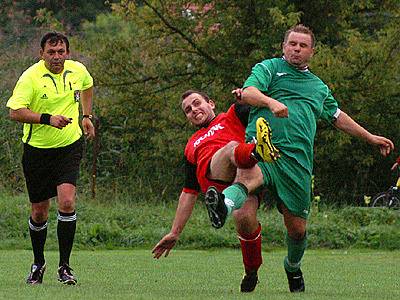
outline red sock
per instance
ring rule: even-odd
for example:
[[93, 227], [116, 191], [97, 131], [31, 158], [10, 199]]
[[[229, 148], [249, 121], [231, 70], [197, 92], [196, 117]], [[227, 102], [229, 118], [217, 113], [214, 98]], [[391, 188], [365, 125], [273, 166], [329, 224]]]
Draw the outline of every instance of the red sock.
[[260, 224], [256, 231], [250, 234], [243, 234], [239, 233], [238, 237], [240, 241], [243, 259], [244, 266], [246, 272], [253, 271], [257, 271], [262, 264], [261, 241], [261, 224]]
[[234, 151], [234, 156], [237, 167], [242, 168], [250, 168], [254, 166], [257, 162], [257, 161], [251, 154], [254, 149], [256, 145], [252, 143], [250, 144], [245, 143], [242, 143], [238, 144]]

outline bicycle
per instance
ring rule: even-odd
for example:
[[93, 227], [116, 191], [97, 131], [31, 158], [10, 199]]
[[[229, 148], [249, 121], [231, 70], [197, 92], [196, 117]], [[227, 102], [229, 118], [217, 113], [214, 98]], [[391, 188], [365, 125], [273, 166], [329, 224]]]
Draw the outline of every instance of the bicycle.
[[[387, 191], [379, 193], [373, 197], [371, 201], [372, 203], [371, 207], [386, 207], [392, 209], [400, 209], [400, 176], [397, 180], [397, 181], [396, 185], [390, 187]], [[397, 162], [394, 166], [393, 164], [392, 170], [393, 170], [400, 166]]]
[[379, 193], [372, 198], [372, 207], [386, 207], [392, 209], [400, 209], [400, 190], [398, 186], [391, 186], [387, 191]]

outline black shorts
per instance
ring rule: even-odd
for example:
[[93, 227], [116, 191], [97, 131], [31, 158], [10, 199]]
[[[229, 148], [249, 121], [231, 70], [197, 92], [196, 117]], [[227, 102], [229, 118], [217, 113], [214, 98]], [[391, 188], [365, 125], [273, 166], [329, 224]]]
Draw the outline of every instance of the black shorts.
[[57, 194], [57, 186], [63, 183], [69, 183], [75, 185], [79, 176], [79, 168], [82, 155], [82, 139], [79, 140], [65, 147], [45, 149], [33, 147], [25, 143], [22, 161], [24, 174], [30, 201], [32, 203], [38, 203], [56, 196]]

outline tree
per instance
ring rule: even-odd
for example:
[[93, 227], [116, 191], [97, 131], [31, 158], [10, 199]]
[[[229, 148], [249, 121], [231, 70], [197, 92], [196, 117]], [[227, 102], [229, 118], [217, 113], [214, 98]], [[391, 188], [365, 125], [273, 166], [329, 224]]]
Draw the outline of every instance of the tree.
[[[372, 132], [390, 137], [397, 144], [400, 140], [398, 118], [400, 111], [398, 104], [400, 100], [398, 73], [400, 66], [400, 52], [397, 46], [397, 41], [400, 37], [400, 31], [395, 19], [381, 30], [374, 33], [374, 37], [365, 37], [356, 31], [349, 32], [344, 43], [333, 48], [327, 47], [321, 47], [313, 65], [315, 71], [323, 77], [330, 85], [343, 110], [349, 113], [361, 124]], [[316, 171], [318, 182], [322, 187], [322, 191], [329, 199], [336, 198], [341, 202], [347, 202], [356, 199], [361, 202], [364, 195], [372, 195], [383, 189], [394, 180], [390, 171], [390, 166], [394, 160], [395, 154], [384, 160], [375, 149], [361, 141], [342, 134], [333, 134], [332, 130], [323, 130], [317, 135], [316, 144]]]
[[[114, 15], [99, 15], [95, 23], [85, 23], [83, 30], [86, 43], [82, 44], [82, 52], [91, 58], [89, 64], [99, 90], [96, 109], [101, 116], [102, 130], [106, 136], [103, 140], [102, 153], [103, 169], [116, 164], [130, 174], [137, 174], [141, 178], [154, 177], [157, 182], [172, 182], [166, 178], [165, 170], [171, 170], [171, 177], [180, 179], [181, 173], [183, 147], [193, 129], [187, 125], [180, 108], [180, 94], [187, 89], [194, 88], [207, 91], [217, 102], [220, 110], [225, 109], [231, 101], [230, 90], [241, 85], [253, 62], [262, 58], [261, 46], [274, 53], [279, 53], [279, 42], [281, 34], [279, 30], [297, 22], [297, 14], [291, 12], [283, 13], [277, 8], [270, 8], [265, 1], [218, 1], [214, 2], [200, 1], [196, 5], [181, 1], [141, 1], [141, 5], [133, 1], [123, 1], [113, 5]], [[258, 30], [262, 24], [268, 27], [266, 31]], [[247, 36], [249, 28], [255, 34]], [[271, 42], [265, 44], [266, 35]], [[268, 19], [263, 16], [268, 11]]]
[[[113, 5], [113, 16], [100, 16], [95, 23], [86, 23], [84, 30], [88, 45], [98, 44], [95, 48], [86, 46], [86, 53], [92, 57], [91, 65], [102, 94], [99, 110], [105, 120], [104, 131], [123, 141], [124, 149], [119, 149], [125, 167], [136, 165], [131, 159], [141, 162], [162, 161], [162, 167], [175, 169], [176, 174], [185, 141], [193, 130], [186, 126], [180, 112], [178, 95], [188, 88], [203, 89], [214, 98], [221, 109], [225, 109], [231, 101], [229, 90], [241, 85], [255, 63], [266, 57], [281, 55], [280, 45], [284, 31], [301, 20], [313, 20], [306, 10], [313, 1], [298, 2], [294, 1], [198, 1], [176, 1], [123, 1]], [[386, 112], [378, 103], [386, 103], [386, 109], [392, 112], [397, 86], [394, 74], [398, 64], [386, 65], [399, 57], [394, 47], [397, 34], [395, 23], [384, 21], [378, 22], [382, 30], [369, 33], [357, 31], [365, 25], [365, 8], [383, 11], [376, 5], [351, 4], [344, 1], [335, 9], [343, 15], [334, 18], [333, 26], [326, 27], [325, 16], [331, 15], [333, 7], [326, 7], [321, 11], [322, 21], [312, 23], [322, 38], [312, 68], [328, 82], [344, 109], [370, 130], [396, 138], [396, 134], [390, 127], [390, 116], [387, 122], [374, 121], [372, 111], [378, 109], [383, 116]], [[328, 197], [340, 202], [367, 192], [371, 179], [377, 187], [383, 185], [370, 177], [371, 172], [385, 173], [378, 170], [381, 158], [365, 144], [340, 134], [333, 134], [334, 129], [320, 124], [322, 129], [317, 139], [315, 168], [318, 190]], [[342, 176], [346, 169], [359, 176], [355, 179], [351, 175]], [[334, 26], [341, 29], [337, 35], [332, 36]], [[107, 146], [110, 154], [115, 144], [111, 142]], [[348, 23], [350, 17], [355, 17], [358, 22]], [[136, 166], [133, 173], [144, 174]], [[382, 67], [388, 70], [383, 76], [380, 71]], [[147, 169], [154, 171], [157, 163]], [[397, 15], [397, 10], [391, 10], [390, 14]], [[336, 170], [332, 169], [332, 165], [341, 166]]]
[[[0, 54], [1, 91], [4, 99], [11, 92], [10, 78], [16, 78], [29, 63], [23, 59], [35, 59], [29, 43], [19, 43], [25, 37], [30, 39], [39, 32], [60, 25], [66, 30], [77, 33], [72, 40], [73, 56], [86, 63], [95, 79], [96, 92], [95, 111], [100, 118], [102, 143], [99, 161], [99, 180], [107, 189], [118, 184], [125, 190], [131, 185], [145, 185], [162, 194], [178, 188], [177, 182], [181, 179], [182, 153], [187, 139], [194, 129], [189, 127], [180, 109], [180, 94], [188, 88], [202, 89], [216, 100], [219, 111], [226, 109], [232, 102], [231, 89], [242, 85], [254, 64], [265, 58], [280, 55], [283, 33], [292, 25], [302, 22], [311, 27], [317, 35], [317, 52], [311, 66], [312, 70], [328, 83], [343, 109], [371, 131], [399, 140], [398, 126], [394, 126], [398, 117], [399, 86], [398, 73], [400, 59], [397, 47], [399, 11], [399, 2], [394, 0], [360, 1], [335, 0], [322, 2], [311, 1], [263, 1], [259, 0], [217, 1], [150, 0], [132, 1], [124, 0], [111, 4], [112, 14], [102, 7], [99, 1], [6, 1], [0, 3], [1, 40], [4, 51]], [[389, 181], [387, 168], [394, 157], [383, 160], [374, 149], [362, 142], [334, 132], [334, 128], [321, 123], [315, 146], [315, 161], [316, 187], [322, 196], [338, 202], [347, 202], [386, 187]], [[78, 5], [84, 10], [75, 12], [72, 8]], [[90, 5], [96, 5], [91, 12], [85, 11]], [[7, 153], [3, 142], [2, 152]]]

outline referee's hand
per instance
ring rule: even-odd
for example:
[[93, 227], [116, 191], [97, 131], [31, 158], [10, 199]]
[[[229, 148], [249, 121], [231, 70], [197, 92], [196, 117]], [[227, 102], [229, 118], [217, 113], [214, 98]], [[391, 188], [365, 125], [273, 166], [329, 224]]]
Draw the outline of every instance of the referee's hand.
[[94, 138], [95, 136], [95, 131], [94, 126], [91, 119], [89, 118], [83, 118], [82, 121], [82, 127], [85, 137], [86, 137], [90, 140]]
[[68, 124], [72, 123], [72, 119], [69, 118], [61, 115], [52, 115], [50, 118], [50, 125], [56, 128], [61, 129], [67, 126]]

